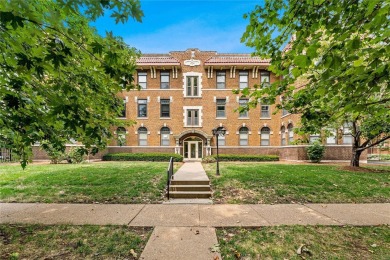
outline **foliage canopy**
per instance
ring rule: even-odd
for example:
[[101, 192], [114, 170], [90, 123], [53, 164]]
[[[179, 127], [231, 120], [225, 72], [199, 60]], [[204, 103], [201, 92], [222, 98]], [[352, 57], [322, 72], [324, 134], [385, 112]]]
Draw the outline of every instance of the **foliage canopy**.
[[390, 137], [390, 90], [389, 86], [390, 64], [390, 2], [379, 0], [347, 0], [327, 1], [323, 0], [305, 1], [296, 0], [282, 1], [266, 0], [264, 6], [256, 6], [254, 10], [245, 17], [250, 20], [242, 39], [247, 45], [255, 48], [255, 55], [272, 59], [270, 68], [281, 80], [264, 89], [258, 86], [251, 90], [243, 90], [242, 93], [253, 97], [252, 107], [259, 103], [275, 103], [278, 96], [283, 96], [283, 102], [277, 106], [283, 107], [293, 113], [301, 114], [301, 131], [307, 133], [318, 133], [321, 129], [341, 127], [344, 122], [353, 122], [354, 151], [359, 152]]
[[115, 95], [123, 89], [134, 89], [133, 78], [136, 57], [140, 54], [137, 50], [126, 45], [122, 39], [114, 36], [112, 32], [107, 32], [105, 37], [100, 36], [89, 23], [104, 15], [107, 10], [116, 22], [126, 22], [130, 17], [140, 22], [143, 15], [138, 0], [121, 1], [117, 0], [59, 0], [55, 1], [39, 0], [32, 1], [18, 0], [5, 0], [0, 3], [0, 143], [12, 146], [20, 156], [24, 168], [31, 153], [31, 144], [47, 142], [63, 151], [65, 143], [72, 139], [79, 141], [89, 148], [103, 148], [111, 136], [110, 127], [114, 125], [125, 125], [131, 123], [116, 120], [122, 102]]

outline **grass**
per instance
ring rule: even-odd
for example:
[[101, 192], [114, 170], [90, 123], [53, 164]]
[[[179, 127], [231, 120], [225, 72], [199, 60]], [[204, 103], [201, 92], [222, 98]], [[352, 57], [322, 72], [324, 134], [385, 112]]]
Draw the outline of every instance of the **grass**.
[[204, 167], [210, 178], [214, 192], [214, 199], [216, 203], [359, 203], [390, 202], [390, 167], [383, 166], [379, 166], [375, 169], [363, 169], [359, 172], [353, 172], [339, 168], [341, 166], [321, 165], [306, 165], [302, 164], [298, 165], [258, 163], [230, 163], [224, 162], [220, 164], [221, 176], [215, 176], [215, 164], [204, 164]]
[[[349, 227], [307, 226], [279, 226], [277, 227], [266, 227], [253, 229], [233, 228], [217, 229], [217, 234], [222, 256], [224, 260], [235, 259], [390, 259], [390, 229], [388, 226], [366, 227]], [[297, 250], [301, 247], [301, 254], [297, 254]]]
[[67, 225], [55, 226], [31, 225], [0, 225], [0, 259], [97, 259], [138, 259], [144, 248], [151, 233], [151, 228], [131, 228], [124, 226], [71, 226]]
[[1, 165], [0, 172], [0, 202], [33, 202], [58, 203], [156, 203], [162, 200], [166, 183], [166, 175], [167, 163], [157, 162], [105, 162], [103, 163], [77, 164], [39, 165], [28, 165], [25, 171], [18, 164], [10, 165]]

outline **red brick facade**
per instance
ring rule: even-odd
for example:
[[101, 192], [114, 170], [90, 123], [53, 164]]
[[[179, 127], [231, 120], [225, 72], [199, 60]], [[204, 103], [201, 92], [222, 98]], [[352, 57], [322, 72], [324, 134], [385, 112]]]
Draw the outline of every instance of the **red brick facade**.
[[[126, 129], [125, 140], [120, 143], [116, 140], [111, 143], [111, 149], [122, 144], [128, 151], [173, 151], [188, 157], [194, 156], [198, 158], [214, 153], [216, 143], [211, 129], [223, 126], [227, 131], [224, 140], [220, 140], [221, 153], [228, 153], [290, 154], [288, 152], [280, 152], [280, 147], [284, 147], [299, 139], [306, 139], [293, 133], [293, 128], [299, 124], [299, 115], [283, 114], [282, 110], [273, 115], [276, 110], [275, 105], [268, 106], [268, 117], [265, 108], [260, 105], [256, 108], [249, 111], [247, 116], [241, 116], [236, 110], [240, 105], [240, 96], [233, 93], [233, 89], [239, 89], [240, 84], [251, 86], [261, 84], [261, 79], [267, 81], [267, 72], [271, 83], [278, 79], [275, 75], [266, 71], [270, 61], [260, 59], [247, 54], [219, 54], [213, 51], [201, 51], [197, 49], [189, 49], [185, 51], [174, 51], [167, 54], [146, 54], [137, 60], [138, 71], [134, 78], [144, 89], [120, 93], [126, 104], [125, 118], [135, 120], [136, 124]], [[339, 133], [335, 144], [343, 143]], [[286, 158], [302, 158], [306, 156], [286, 156]], [[169, 129], [169, 134], [165, 134], [160, 131]], [[142, 114], [146, 105], [147, 114]], [[169, 105], [169, 118], [166, 114]], [[162, 108], [164, 102], [166, 109]], [[219, 74], [224, 73], [224, 77]]]

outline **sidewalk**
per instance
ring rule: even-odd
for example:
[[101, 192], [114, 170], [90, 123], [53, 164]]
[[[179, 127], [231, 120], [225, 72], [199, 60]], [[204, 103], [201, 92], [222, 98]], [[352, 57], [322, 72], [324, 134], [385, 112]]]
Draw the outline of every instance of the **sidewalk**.
[[0, 203], [0, 223], [68, 224], [81, 225], [85, 224], [98, 225], [127, 225], [137, 227], [155, 227], [152, 234], [139, 259], [150, 260], [159, 260], [163, 259], [176, 260], [202, 260], [206, 259], [215, 260], [222, 260], [220, 253], [211, 250], [218, 242], [215, 227], [252, 227], [284, 225], [390, 225], [390, 203], [378, 204], [290, 204], [268, 205], [261, 204], [255, 205], [236, 205], [230, 204], [210, 205], [188, 204], [165, 205], [157, 204], [122, 205], [116, 204], [49, 204], [27, 203]]
[[81, 225], [85, 224], [100, 225], [108, 225], [106, 224], [153, 227], [157, 226], [164, 227], [251, 227], [283, 225], [390, 225], [390, 203], [376, 204], [287, 204], [267, 205], [263, 204], [251, 205], [236, 205], [232, 204], [202, 205], [193, 204], [189, 205], [133, 204], [126, 205], [116, 204], [50, 204], [28, 203], [0, 203], [0, 223], [28, 223], [51, 224], [70, 224]]

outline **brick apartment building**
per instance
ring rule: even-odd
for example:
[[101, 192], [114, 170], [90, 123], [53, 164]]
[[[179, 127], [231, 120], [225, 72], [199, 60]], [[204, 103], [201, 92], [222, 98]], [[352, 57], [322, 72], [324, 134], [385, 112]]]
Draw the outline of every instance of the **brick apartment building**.
[[[225, 137], [219, 137], [220, 153], [229, 154], [277, 154], [283, 159], [305, 159], [306, 155], [303, 146], [291, 145], [298, 138], [292, 129], [299, 123], [299, 116], [290, 114], [285, 111], [276, 111], [275, 105], [262, 104], [246, 113], [240, 113], [235, 111], [240, 105], [244, 105], [248, 100], [233, 93], [233, 89], [240, 89], [262, 83], [266, 85], [275, 81], [277, 77], [268, 71], [269, 61], [254, 57], [249, 54], [220, 54], [214, 51], [201, 51], [197, 49], [188, 49], [184, 51], [173, 51], [168, 54], [145, 54], [137, 60], [137, 68], [136, 82], [143, 88], [139, 91], [135, 90], [118, 94], [124, 101], [124, 107], [121, 118], [135, 120], [136, 124], [125, 129], [121, 128], [114, 129], [118, 140], [112, 141], [109, 152], [172, 152], [183, 155], [185, 159], [199, 159], [215, 153], [216, 138], [212, 134], [212, 128], [224, 127], [227, 131]], [[325, 159], [349, 159], [351, 138], [347, 127], [333, 131], [336, 135], [323, 141], [329, 146]], [[316, 139], [320, 136], [314, 135], [310, 139]]]

